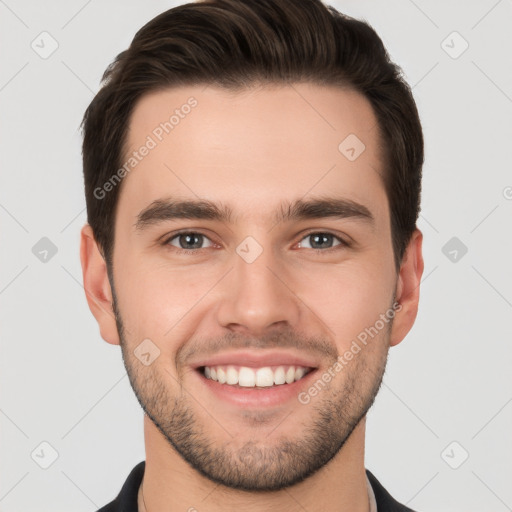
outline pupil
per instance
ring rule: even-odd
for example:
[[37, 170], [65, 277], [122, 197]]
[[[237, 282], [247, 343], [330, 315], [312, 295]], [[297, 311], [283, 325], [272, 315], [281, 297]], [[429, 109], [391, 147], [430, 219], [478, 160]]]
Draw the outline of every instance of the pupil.
[[325, 234], [319, 234], [321, 235], [316, 234], [318, 235], [313, 235], [313, 241], [314, 239], [313, 245], [315, 245], [318, 243], [322, 244], [323, 243], [328, 242], [331, 235]]
[[[200, 248], [201, 246], [202, 239], [202, 235], [198, 234], [183, 234], [185, 235], [181, 235], [181, 236], [180, 245], [185, 248]], [[181, 242], [184, 241], [184, 244], [182, 243]]]
[[[180, 246], [187, 248], [200, 248], [202, 241], [202, 234], [185, 234], [180, 237]], [[313, 245], [322, 245], [328, 243], [331, 235], [327, 234], [312, 235], [313, 241]], [[184, 244], [181, 243], [184, 240]]]

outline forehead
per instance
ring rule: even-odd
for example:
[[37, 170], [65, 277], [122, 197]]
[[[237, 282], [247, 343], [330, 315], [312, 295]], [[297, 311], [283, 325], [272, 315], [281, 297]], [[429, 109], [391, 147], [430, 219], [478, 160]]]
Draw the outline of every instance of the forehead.
[[383, 186], [377, 121], [370, 104], [362, 95], [349, 89], [302, 84], [247, 89], [235, 92], [204, 85], [169, 89], [147, 94], [138, 101], [130, 119], [124, 155], [127, 171], [119, 206], [140, 210], [156, 199], [168, 196], [177, 196], [223, 202], [245, 216], [263, 216], [267, 210], [270, 216], [273, 203], [281, 203], [283, 199], [295, 200], [310, 193], [337, 195], [370, 205], [376, 216], [386, 214], [387, 202]]

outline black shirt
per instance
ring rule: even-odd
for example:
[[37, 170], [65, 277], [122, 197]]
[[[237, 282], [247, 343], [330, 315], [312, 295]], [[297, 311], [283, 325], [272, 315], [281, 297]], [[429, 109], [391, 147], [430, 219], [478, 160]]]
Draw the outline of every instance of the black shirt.
[[[133, 468], [116, 499], [107, 505], [98, 510], [97, 512], [138, 512], [137, 498], [140, 485], [143, 477], [145, 466], [145, 461], [142, 461]], [[366, 473], [373, 489], [377, 504], [377, 508], [378, 512], [414, 512], [413, 510], [399, 503], [391, 496], [370, 471], [366, 469]]]

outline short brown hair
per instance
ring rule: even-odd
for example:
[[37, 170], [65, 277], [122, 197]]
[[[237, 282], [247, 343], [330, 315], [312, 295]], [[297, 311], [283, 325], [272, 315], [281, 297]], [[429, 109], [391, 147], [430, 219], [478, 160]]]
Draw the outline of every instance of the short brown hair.
[[369, 24], [349, 17], [317, 0], [205, 0], [178, 6], [160, 14], [145, 25], [136, 33], [128, 49], [120, 53], [108, 67], [102, 78], [103, 85], [86, 110], [83, 120], [83, 164], [88, 221], [108, 265], [111, 269], [114, 240], [115, 213], [121, 187], [115, 187], [100, 199], [95, 192], [114, 175], [121, 166], [131, 113], [137, 101], [147, 93], [171, 87], [209, 84], [236, 91], [259, 84], [308, 82], [319, 85], [347, 86], [363, 95], [371, 103], [378, 122], [384, 154], [383, 179], [390, 207], [392, 241], [396, 270], [400, 267], [404, 252], [415, 228], [420, 209], [421, 179], [424, 154], [422, 129], [411, 89], [403, 78], [401, 69], [392, 62], [380, 38]]

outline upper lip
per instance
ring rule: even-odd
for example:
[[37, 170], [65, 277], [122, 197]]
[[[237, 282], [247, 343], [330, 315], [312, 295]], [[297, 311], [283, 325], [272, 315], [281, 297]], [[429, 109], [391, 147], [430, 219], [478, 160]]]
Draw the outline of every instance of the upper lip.
[[235, 351], [219, 353], [212, 356], [206, 357], [195, 362], [191, 365], [196, 369], [206, 366], [234, 365], [239, 366], [254, 367], [277, 366], [298, 366], [310, 368], [315, 368], [319, 365], [314, 359], [300, 354], [288, 351], [261, 351], [237, 350]]

